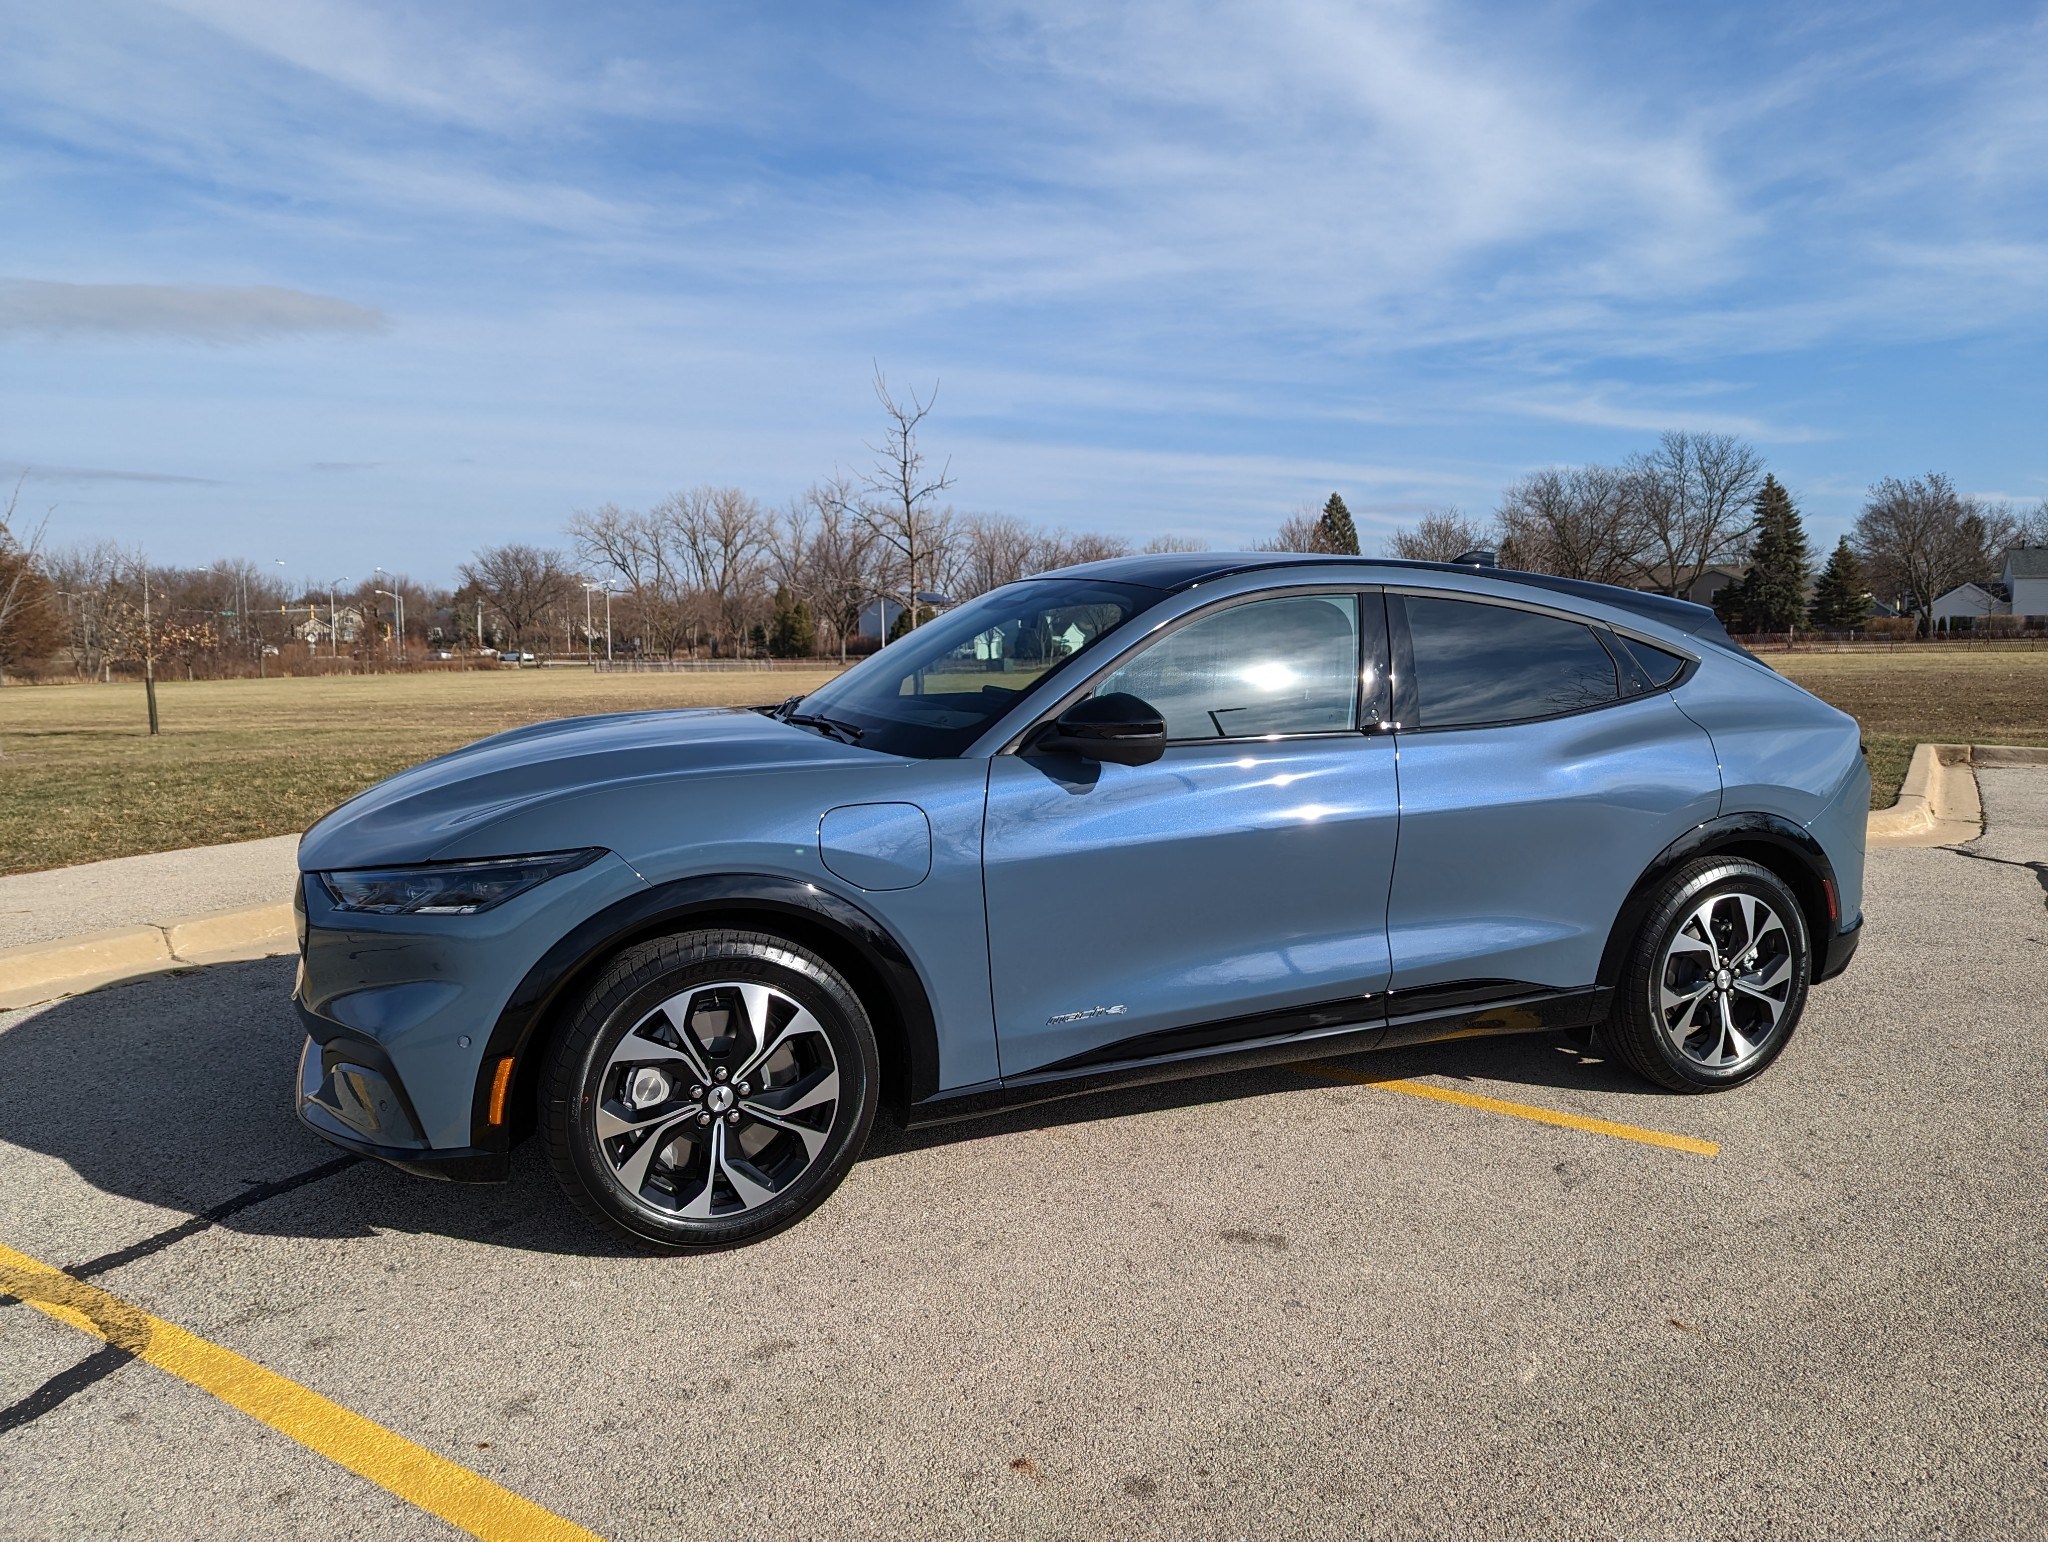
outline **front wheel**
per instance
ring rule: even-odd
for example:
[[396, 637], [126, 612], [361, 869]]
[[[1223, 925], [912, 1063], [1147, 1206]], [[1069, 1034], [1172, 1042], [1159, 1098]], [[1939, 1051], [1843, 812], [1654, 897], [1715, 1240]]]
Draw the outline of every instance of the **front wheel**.
[[1735, 1086], [1754, 1078], [1784, 1049], [1803, 1011], [1810, 977], [1810, 950], [1804, 918], [1795, 896], [1776, 875], [1755, 862], [1733, 858], [1707, 858], [1690, 863], [1664, 881], [1629, 952], [1611, 1015], [1599, 1032], [1604, 1045], [1639, 1075], [1676, 1092], [1708, 1092]]
[[738, 931], [704, 931], [661, 938], [627, 949], [604, 970], [553, 1046], [544, 1084], [542, 1119], [551, 1163], [572, 1200], [592, 1218], [644, 1245], [668, 1251], [701, 1251], [759, 1240], [804, 1218], [836, 1188], [865, 1144], [879, 1100], [879, 1061], [873, 1028], [857, 995], [824, 959], [780, 938]]

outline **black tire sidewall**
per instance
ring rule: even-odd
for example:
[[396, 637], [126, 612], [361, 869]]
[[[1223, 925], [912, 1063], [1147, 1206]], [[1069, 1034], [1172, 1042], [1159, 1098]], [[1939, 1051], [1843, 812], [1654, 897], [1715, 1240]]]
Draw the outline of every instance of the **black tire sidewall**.
[[[872, 1127], [879, 1100], [879, 1057], [872, 1025], [856, 993], [824, 960], [793, 944], [767, 935], [720, 931], [663, 937], [627, 950], [602, 973], [552, 1046], [541, 1115], [552, 1165], [570, 1196], [587, 1214], [645, 1246], [676, 1252], [712, 1251], [761, 1240], [802, 1220], [830, 1196], [856, 1160]], [[759, 982], [795, 999], [821, 1023], [838, 1062], [841, 1090], [825, 1150], [783, 1195], [746, 1214], [724, 1221], [684, 1220], [633, 1200], [622, 1190], [598, 1148], [592, 1111], [601, 1070], [619, 1040], [664, 1001], [689, 988], [721, 981]]]
[[[1710, 1091], [1736, 1087], [1763, 1073], [1787, 1047], [1802, 1017], [1811, 981], [1812, 952], [1806, 917], [1795, 894], [1773, 873], [1759, 864], [1741, 858], [1708, 858], [1670, 877], [1640, 930], [1623, 983], [1624, 996], [1616, 1025], [1626, 1035], [1625, 1056], [1639, 1072], [1676, 1091]], [[1713, 1070], [1689, 1059], [1671, 1044], [1663, 1029], [1658, 992], [1666, 951], [1682, 923], [1707, 899], [1743, 892], [1768, 903], [1786, 926], [1793, 950], [1794, 982], [1778, 1029], [1761, 1054], [1732, 1070]]]

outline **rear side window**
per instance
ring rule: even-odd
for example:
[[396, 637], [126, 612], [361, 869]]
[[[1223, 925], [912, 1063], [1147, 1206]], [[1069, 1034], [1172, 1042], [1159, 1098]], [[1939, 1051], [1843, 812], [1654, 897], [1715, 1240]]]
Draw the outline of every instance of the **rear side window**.
[[1682, 670], [1686, 662], [1683, 657], [1652, 645], [1617, 633], [1612, 636], [1643, 673], [1651, 686], [1660, 688], [1669, 684]]
[[1408, 595], [1403, 597], [1410, 643], [1416, 726], [1427, 728], [1483, 726], [1543, 718], [1600, 706], [1620, 699], [1615, 662], [1591, 629], [1578, 623], [1503, 606]]

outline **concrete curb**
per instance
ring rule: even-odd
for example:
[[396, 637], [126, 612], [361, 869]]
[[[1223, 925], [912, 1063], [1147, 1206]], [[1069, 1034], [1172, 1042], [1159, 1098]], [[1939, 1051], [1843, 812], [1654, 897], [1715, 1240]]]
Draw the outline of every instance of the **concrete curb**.
[[121, 927], [56, 941], [0, 949], [0, 1010], [32, 1006], [101, 986], [181, 967], [255, 959], [295, 951], [296, 925], [291, 904], [278, 903], [171, 920], [158, 924]]
[[1916, 748], [1894, 806], [1869, 814], [1867, 844], [1873, 847], [1930, 847], [1956, 844], [1975, 839], [1983, 832], [1983, 814], [1974, 768], [2048, 767], [2048, 748], [2019, 746], [1924, 743]]

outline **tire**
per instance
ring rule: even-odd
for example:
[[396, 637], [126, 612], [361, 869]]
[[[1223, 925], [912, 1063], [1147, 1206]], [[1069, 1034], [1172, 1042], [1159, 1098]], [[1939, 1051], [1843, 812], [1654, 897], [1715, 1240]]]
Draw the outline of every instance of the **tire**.
[[1804, 915], [1795, 896], [1775, 874], [1750, 860], [1708, 857], [1685, 865], [1661, 883], [1624, 962], [1613, 1009], [1598, 1033], [1603, 1047], [1637, 1074], [1674, 1092], [1703, 1093], [1738, 1086], [1760, 1074], [1785, 1048], [1803, 1011], [1810, 979], [1811, 953]]
[[543, 1074], [541, 1120], [550, 1162], [571, 1200], [591, 1219], [642, 1246], [664, 1252], [706, 1252], [760, 1240], [802, 1220], [834, 1191], [864, 1146], [879, 1103], [879, 1059], [873, 1027], [857, 994], [824, 959], [782, 938], [735, 930], [705, 930], [658, 938], [626, 949], [603, 970], [552, 1044]]

